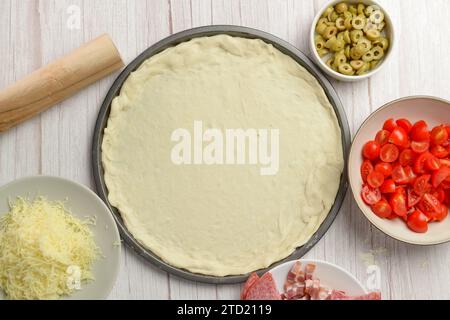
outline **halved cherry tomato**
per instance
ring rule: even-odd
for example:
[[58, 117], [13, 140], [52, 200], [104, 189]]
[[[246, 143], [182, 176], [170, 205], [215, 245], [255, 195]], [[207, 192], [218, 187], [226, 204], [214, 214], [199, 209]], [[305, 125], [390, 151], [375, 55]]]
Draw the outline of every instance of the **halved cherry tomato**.
[[363, 181], [366, 182], [367, 182], [367, 177], [374, 169], [374, 168], [372, 164], [369, 160], [365, 160], [361, 166], [361, 176]]
[[386, 120], [383, 126], [383, 129], [388, 131], [391, 132], [397, 127], [397, 125], [393, 118]]
[[392, 165], [389, 163], [381, 162], [377, 164], [376, 164], [374, 170], [382, 174], [386, 178], [390, 176], [392, 172]]
[[441, 145], [448, 140], [449, 136], [445, 127], [442, 125], [443, 126], [438, 126], [432, 129], [430, 137], [432, 143], [435, 145]]
[[381, 218], [388, 218], [392, 213], [392, 209], [388, 202], [384, 199], [381, 200], [372, 206], [372, 210], [375, 214]]
[[446, 205], [442, 204], [441, 205], [441, 210], [436, 216], [435, 214], [434, 220], [437, 221], [443, 221], [448, 215], [448, 207]]
[[407, 174], [404, 169], [405, 168], [400, 165], [398, 165], [394, 167], [392, 173], [392, 177], [393, 181], [397, 184], [402, 185], [408, 184], [410, 178]]
[[421, 141], [423, 142], [412, 141], [411, 144], [411, 149], [415, 152], [420, 154], [425, 152], [429, 150], [430, 145], [429, 141]]
[[412, 214], [408, 216], [407, 223], [408, 227], [413, 231], [419, 233], [426, 233], [428, 230], [428, 221], [427, 216], [420, 211], [416, 209]]
[[443, 188], [438, 188], [433, 190], [432, 191], [431, 193], [439, 202], [443, 203], [445, 200], [446, 195], [445, 194], [445, 190], [444, 192]]
[[450, 146], [450, 126], [448, 125], [446, 126], [445, 126], [447, 133], [449, 137], [449, 139], [443, 143], [442, 142], [442, 146], [446, 147], [449, 146]]
[[380, 146], [377, 142], [373, 141], [370, 141], [366, 143], [363, 149], [363, 155], [366, 159], [373, 160], [378, 158], [380, 154]]
[[432, 173], [432, 184], [434, 188], [436, 188], [445, 180], [450, 177], [450, 167], [444, 166], [443, 165], [440, 169]]
[[432, 195], [428, 193], [426, 193], [423, 197], [421, 202], [420, 204], [423, 211], [431, 220], [434, 219], [435, 216], [440, 213], [441, 209], [440, 205], [442, 204]]
[[395, 145], [391, 144], [387, 144], [383, 146], [380, 151], [380, 159], [385, 162], [391, 163], [396, 161], [398, 158], [399, 154], [399, 150]]
[[443, 202], [444, 204], [449, 205], [450, 205], [450, 190], [446, 189], [448, 190], [444, 189], [445, 194], [445, 198]]
[[405, 188], [401, 186], [397, 186], [395, 192], [396, 194], [400, 194], [406, 196], [407, 194], [406, 190]]
[[405, 166], [404, 168], [405, 174], [406, 174], [408, 178], [408, 182], [409, 184], [413, 184], [415, 181], [417, 177], [414, 172], [410, 166]]
[[364, 185], [361, 192], [361, 195], [364, 202], [369, 205], [373, 205], [380, 201], [381, 199], [381, 191], [380, 193], [379, 189], [371, 189], [368, 185]]
[[416, 180], [413, 186], [414, 190], [414, 191], [417, 195], [421, 196], [428, 192], [430, 190], [431, 186], [429, 183], [430, 179], [431, 179], [431, 175], [423, 175], [416, 179]]
[[441, 146], [433, 146], [431, 150], [431, 153], [436, 157], [440, 159], [445, 158], [449, 155], [449, 153], [446, 148], [445, 148]]
[[445, 166], [450, 167], [450, 160], [448, 159], [440, 159], [441, 168], [443, 166]]
[[383, 184], [384, 180], [384, 176], [382, 173], [375, 171], [373, 171], [368, 175], [367, 180], [367, 181], [370, 187], [375, 188], [373, 189], [378, 188]]
[[428, 158], [425, 163], [425, 168], [431, 171], [434, 171], [439, 169], [440, 167], [440, 161], [436, 157], [432, 156]]
[[405, 195], [399, 193], [395, 193], [391, 198], [389, 203], [390, 203], [392, 209], [398, 216], [402, 217], [407, 215], [407, 208], [406, 199]]
[[407, 201], [407, 205], [408, 209], [409, 209], [417, 205], [420, 201], [422, 197], [418, 195], [414, 192], [412, 188], [408, 188], [407, 195], [408, 193]]
[[405, 119], [400, 119], [396, 121], [396, 124], [400, 127], [404, 129], [406, 133], [409, 133], [411, 130], [413, 126], [411, 122], [409, 120]]
[[426, 122], [424, 121], [417, 121], [419, 122], [415, 123], [411, 131], [411, 139], [414, 141], [421, 142], [430, 140], [430, 133], [428, 130], [428, 126]]
[[387, 180], [385, 180], [383, 184], [380, 188], [380, 191], [385, 194], [388, 193], [395, 193], [396, 189], [396, 185], [394, 181], [391, 179]]
[[414, 172], [418, 174], [424, 174], [425, 172], [425, 164], [428, 158], [433, 157], [431, 153], [427, 152], [422, 154], [416, 159], [414, 166]]
[[377, 134], [375, 140], [381, 147], [387, 143], [388, 143], [389, 137], [391, 133], [389, 132], [391, 131], [384, 130], [380, 130]]
[[416, 155], [413, 151], [409, 149], [406, 149], [401, 152], [399, 157], [399, 161], [402, 166], [408, 166], [406, 165], [412, 166], [414, 163], [416, 156]]
[[400, 127], [396, 127], [391, 133], [390, 137], [388, 142], [398, 146], [401, 147], [405, 147], [408, 142], [408, 135], [404, 129]]

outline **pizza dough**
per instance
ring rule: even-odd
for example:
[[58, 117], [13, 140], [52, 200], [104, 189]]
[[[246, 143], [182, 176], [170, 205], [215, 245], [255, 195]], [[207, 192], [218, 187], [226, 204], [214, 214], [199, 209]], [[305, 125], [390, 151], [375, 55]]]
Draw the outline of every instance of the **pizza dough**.
[[[298, 247], [306, 243], [323, 222], [335, 200], [344, 164], [340, 129], [333, 109], [317, 80], [291, 58], [261, 40], [246, 39], [224, 35], [197, 38], [168, 49], [144, 62], [125, 82], [119, 96], [114, 99], [102, 146], [102, 157], [109, 200], [120, 212], [128, 229], [139, 242], [169, 264], [196, 273], [219, 276], [244, 274], [265, 267], [288, 256]], [[230, 128], [275, 129], [279, 131], [279, 169], [274, 175], [260, 175], [260, 165], [199, 164], [195, 165], [175, 164], [170, 157], [176, 143], [170, 139], [175, 129], [184, 128], [192, 133], [195, 121], [202, 121], [203, 129], [215, 128], [224, 132]]]

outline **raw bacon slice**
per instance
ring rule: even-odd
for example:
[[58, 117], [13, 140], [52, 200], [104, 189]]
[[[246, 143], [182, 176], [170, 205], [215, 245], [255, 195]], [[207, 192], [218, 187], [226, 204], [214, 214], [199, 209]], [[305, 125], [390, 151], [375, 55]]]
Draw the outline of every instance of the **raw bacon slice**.
[[296, 282], [298, 281], [296, 280], [299, 274], [299, 273], [303, 273], [302, 268], [301, 262], [299, 261], [297, 261], [288, 273], [287, 278], [284, 284], [284, 289], [287, 290], [290, 286]]
[[260, 279], [258, 275], [256, 273], [252, 273], [247, 280], [242, 290], [240, 298], [241, 300], [245, 300], [246, 298], [247, 293], [250, 288], [256, 281]]
[[305, 268], [305, 276], [306, 280], [311, 280], [313, 279], [313, 275], [316, 267], [315, 264], [307, 264]]
[[267, 272], [258, 280], [250, 287], [245, 297], [245, 300], [281, 300], [281, 296], [276, 287], [276, 284], [270, 272]]
[[285, 298], [288, 300], [297, 299], [303, 297], [305, 294], [305, 284], [296, 283], [287, 288], [287, 289], [284, 294]]

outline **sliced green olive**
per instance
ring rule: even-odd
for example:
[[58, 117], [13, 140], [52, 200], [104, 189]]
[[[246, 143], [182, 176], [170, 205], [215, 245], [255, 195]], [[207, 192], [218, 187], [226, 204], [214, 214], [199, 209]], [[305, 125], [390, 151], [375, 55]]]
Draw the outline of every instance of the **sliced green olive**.
[[347, 3], [343, 2], [340, 3], [335, 6], [335, 8], [336, 12], [340, 14], [344, 13], [345, 12], [348, 10], [348, 7]]
[[373, 23], [378, 24], [383, 22], [385, 17], [384, 13], [380, 10], [375, 10], [370, 16], [370, 21]]
[[368, 21], [364, 27], [363, 30], [366, 34], [369, 30], [378, 30], [378, 25], [374, 24], [370, 21]]
[[334, 22], [336, 21], [339, 16], [339, 14], [335, 11], [333, 10], [330, 14], [329, 12], [328, 19], [329, 21]]
[[373, 44], [374, 46], [378, 46], [382, 47], [385, 52], [389, 47], [389, 40], [387, 38], [381, 37], [380, 38], [374, 41]]
[[327, 48], [323, 48], [319, 50], [317, 50], [317, 51], [320, 57], [322, 57], [326, 55], [330, 52]]
[[315, 38], [315, 45], [317, 50], [320, 50], [325, 48], [325, 43], [326, 43], [322, 36], [318, 35]]
[[343, 64], [347, 62], [347, 58], [344, 53], [340, 52], [342, 53], [337, 53], [334, 58], [334, 65], [338, 67]]
[[357, 43], [362, 36], [363, 36], [363, 32], [360, 30], [352, 30], [350, 33], [350, 37], [352, 42], [355, 43]]
[[353, 29], [352, 28], [352, 22], [353, 18], [349, 18], [351, 17], [347, 18], [346, 18], [344, 22], [344, 24], [347, 30]]
[[362, 53], [360, 53], [360, 52], [356, 50], [356, 47], [352, 47], [350, 50], [350, 58], [354, 60], [358, 60], [362, 57]]
[[364, 4], [360, 3], [357, 6], [357, 14], [360, 15], [364, 15], [365, 8], [366, 8]]
[[345, 63], [338, 66], [338, 71], [343, 74], [346, 75], [354, 75], [355, 71], [354, 70], [349, 63]]
[[322, 34], [325, 39], [330, 39], [335, 36], [336, 36], [338, 31], [336, 27], [332, 26], [328, 26], [325, 30], [323, 34]]
[[331, 38], [327, 40], [325, 44], [325, 48], [331, 49], [331, 47], [337, 40], [336, 36], [332, 36]]
[[330, 49], [335, 52], [338, 52], [344, 49], [345, 47], [345, 42], [342, 40], [336, 39], [336, 41], [332, 43]]
[[362, 60], [365, 62], [370, 62], [374, 60], [374, 55], [372, 51], [370, 51], [366, 52], [362, 57]]
[[321, 17], [324, 18], [328, 17], [329, 14], [334, 11], [334, 8], [331, 6], [327, 8], [324, 12]]
[[374, 11], [379, 10], [381, 9], [376, 5], [371, 5], [367, 7], [364, 12], [367, 17], [369, 17]]
[[350, 66], [351, 65], [353, 69], [358, 70], [362, 68], [365, 63], [361, 60], [353, 60], [350, 62]]
[[376, 25], [378, 30], [381, 31], [385, 28], [386, 24], [384, 21]]
[[366, 21], [367, 21], [366, 17], [362, 15], [356, 16], [358, 17], [353, 18], [352, 23], [353, 28], [357, 30], [363, 30], [364, 26], [366, 25]]
[[340, 17], [335, 21], [337, 29], [341, 31], [346, 30], [345, 21], [343, 17]]
[[378, 66], [379, 62], [380, 61], [375, 60], [373, 61], [371, 61], [370, 64], [370, 69], [374, 69]]
[[352, 57], [350, 56], [351, 46], [349, 45], [347, 45], [344, 50], [344, 53], [348, 60], [349, 59]]
[[366, 73], [370, 70], [370, 64], [368, 63], [364, 63], [364, 65], [355, 73], [358, 75], [362, 75]]
[[373, 60], [381, 60], [384, 56], [384, 49], [378, 46], [376, 47], [375, 47], [369, 52], [371, 52], [373, 56]]
[[372, 42], [366, 38], [364, 37], [362, 37], [358, 40], [357, 47], [360, 46], [361, 46], [362, 50], [364, 50], [364, 52], [366, 52], [372, 48]]
[[327, 66], [330, 66], [328, 67], [333, 68], [332, 65], [334, 61], [334, 59], [333, 58], [329, 58], [326, 62]]
[[345, 19], [349, 18], [353, 18], [353, 14], [351, 12], [347, 11], [345, 11], [342, 15], [343, 18]]
[[379, 37], [380, 39], [380, 31], [373, 29], [366, 31], [366, 36], [368, 40], [374, 41], [378, 39]]
[[343, 39], [345, 42], [345, 43], [349, 44], [351, 43], [350, 32], [347, 30], [343, 32]]
[[350, 5], [348, 11], [354, 15], [356, 16], [358, 12], [356, 6], [354, 5]]

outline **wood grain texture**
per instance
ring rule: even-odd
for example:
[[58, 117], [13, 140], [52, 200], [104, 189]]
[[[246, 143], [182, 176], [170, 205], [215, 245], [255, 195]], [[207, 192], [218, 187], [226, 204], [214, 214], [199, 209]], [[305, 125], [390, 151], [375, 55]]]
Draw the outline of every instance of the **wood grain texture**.
[[[232, 24], [248, 26], [270, 32], [288, 41], [309, 55], [308, 34], [314, 14], [327, 1], [323, 0], [120, 0], [105, 1], [99, 0], [1, 0], [0, 6], [0, 88], [4, 87], [52, 60], [62, 56], [83, 43], [103, 33], [108, 33], [114, 40], [125, 62], [129, 62], [147, 47], [172, 33], [193, 27], [212, 24]], [[450, 21], [447, 16], [450, 11], [450, 0], [400, 0], [396, 1], [380, 0], [393, 16], [397, 27], [399, 44], [394, 57], [384, 70], [368, 80], [353, 84], [333, 82], [345, 107], [352, 133], [356, 131], [365, 118], [384, 103], [403, 96], [422, 94], [438, 96], [450, 100], [448, 85], [450, 71], [449, 38]], [[450, 244], [430, 247], [418, 247], [401, 243], [386, 236], [369, 224], [348, 194], [340, 214], [323, 239], [308, 253], [306, 257], [326, 260], [344, 267], [364, 283], [367, 281], [367, 257], [373, 257], [381, 272], [381, 287], [384, 298], [401, 299], [450, 299]], [[62, 176], [93, 187], [90, 158], [91, 141], [96, 117], [102, 100], [117, 74], [98, 82], [57, 106], [9, 131], [0, 135], [0, 185], [27, 175], [45, 174]], [[237, 299], [241, 285], [221, 286], [199, 284], [170, 276], [144, 261], [129, 249], [124, 248], [119, 278], [110, 299]], [[81, 12], [80, 29], [71, 29], [67, 27], [68, 7], [77, 5]]]

